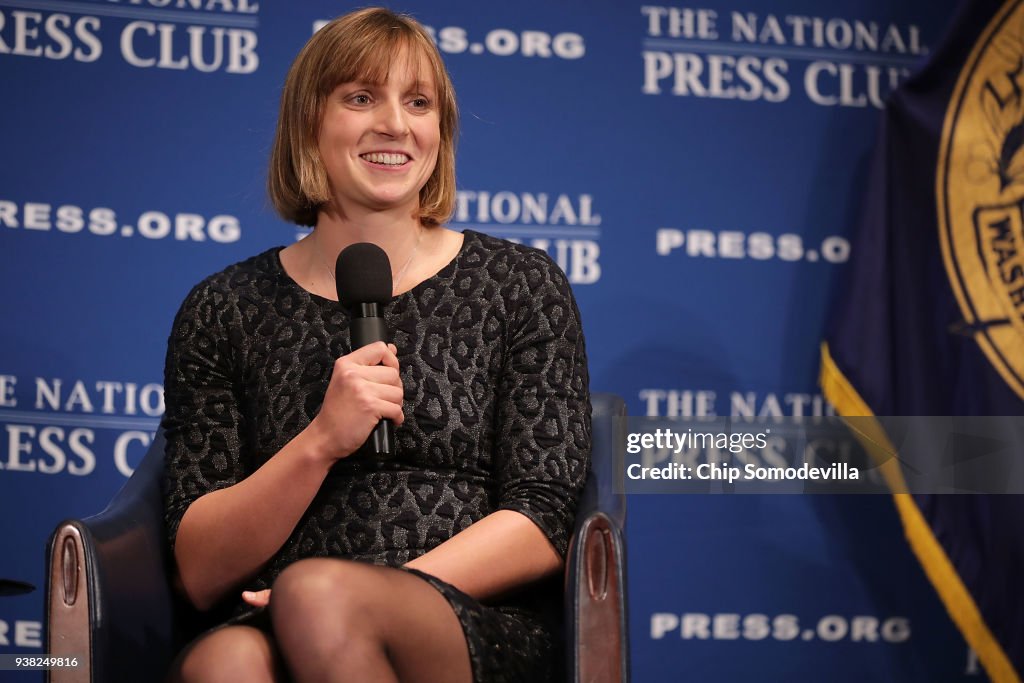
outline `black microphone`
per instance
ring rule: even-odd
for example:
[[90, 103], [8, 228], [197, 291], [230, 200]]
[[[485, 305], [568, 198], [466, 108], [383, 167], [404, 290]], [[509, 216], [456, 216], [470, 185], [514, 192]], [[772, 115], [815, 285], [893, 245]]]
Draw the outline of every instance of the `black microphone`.
[[[383, 315], [383, 307], [391, 301], [393, 288], [391, 266], [387, 254], [379, 247], [371, 243], [355, 243], [342, 250], [336, 261], [336, 285], [339, 302], [351, 312], [350, 337], [353, 350], [378, 341], [389, 342], [389, 334]], [[374, 429], [367, 442], [372, 444], [374, 454], [384, 457], [392, 457], [396, 454], [393, 421], [383, 418]]]

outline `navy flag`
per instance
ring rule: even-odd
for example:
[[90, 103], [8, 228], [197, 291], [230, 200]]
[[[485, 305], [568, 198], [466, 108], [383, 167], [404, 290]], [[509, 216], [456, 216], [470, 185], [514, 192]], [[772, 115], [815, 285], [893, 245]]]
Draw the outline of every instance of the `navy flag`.
[[[1024, 0], [997, 1], [964, 2], [946, 37], [926, 66], [893, 94], [885, 111], [847, 281], [822, 350], [821, 383], [826, 395], [842, 415], [1024, 415]], [[993, 681], [1020, 681], [1024, 666], [1024, 495], [926, 495], [893, 493], [908, 540], [946, 606]], [[900, 479], [897, 467], [886, 475]]]

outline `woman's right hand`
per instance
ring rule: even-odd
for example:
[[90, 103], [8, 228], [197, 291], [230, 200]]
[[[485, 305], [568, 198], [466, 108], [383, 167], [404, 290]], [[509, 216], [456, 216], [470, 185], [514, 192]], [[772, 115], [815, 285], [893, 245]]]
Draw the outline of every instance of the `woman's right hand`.
[[316, 430], [322, 443], [324, 457], [331, 462], [348, 456], [362, 445], [381, 419], [391, 419], [397, 427], [404, 421], [403, 407], [404, 389], [400, 377], [396, 346], [375, 341], [335, 360], [332, 374], [321, 409], [310, 425]]

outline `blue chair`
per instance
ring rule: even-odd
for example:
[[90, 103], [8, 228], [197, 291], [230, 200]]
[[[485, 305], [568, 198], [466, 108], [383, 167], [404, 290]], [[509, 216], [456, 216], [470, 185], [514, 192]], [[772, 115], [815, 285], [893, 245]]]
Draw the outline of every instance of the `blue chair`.
[[[161, 487], [164, 453], [164, 436], [159, 433], [136, 471], [103, 512], [90, 518], [61, 522], [50, 539], [47, 558], [46, 651], [54, 656], [78, 656], [79, 668], [52, 670], [46, 676], [51, 683], [159, 683], [177, 652], [192, 635], [186, 627], [188, 610], [169, 583], [171, 560], [165, 541]], [[622, 420], [626, 411], [621, 397], [596, 393], [593, 397], [593, 442], [592, 465], [567, 556], [565, 602], [568, 681], [606, 683], [629, 681], [624, 539], [625, 497], [615, 491], [616, 476], [621, 478], [624, 447]]]

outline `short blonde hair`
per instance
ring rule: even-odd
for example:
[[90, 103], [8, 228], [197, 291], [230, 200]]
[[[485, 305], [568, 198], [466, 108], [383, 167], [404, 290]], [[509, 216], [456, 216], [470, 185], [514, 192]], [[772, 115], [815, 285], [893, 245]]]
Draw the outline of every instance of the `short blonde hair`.
[[328, 177], [318, 150], [318, 140], [326, 99], [339, 84], [354, 81], [380, 84], [386, 81], [394, 58], [404, 50], [426, 59], [434, 76], [440, 127], [440, 142], [436, 167], [420, 192], [420, 221], [425, 225], [439, 225], [450, 217], [455, 205], [455, 149], [458, 124], [458, 111], [451, 80], [433, 40], [421, 24], [411, 17], [380, 8], [368, 8], [353, 12], [333, 20], [313, 35], [293, 62], [284, 84], [277, 127], [269, 165], [268, 192], [277, 211], [285, 219], [300, 225], [314, 226], [320, 209], [331, 199]]

